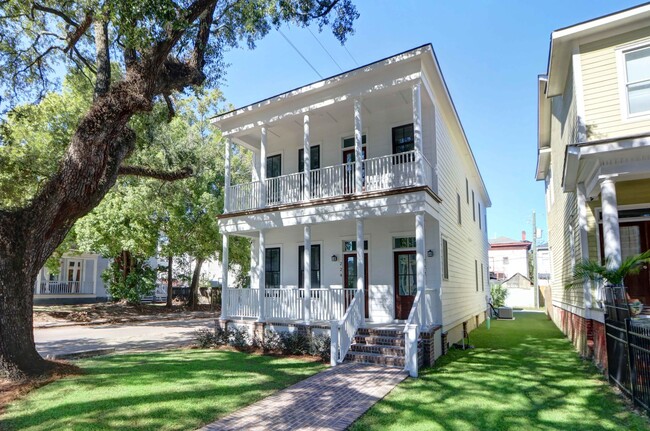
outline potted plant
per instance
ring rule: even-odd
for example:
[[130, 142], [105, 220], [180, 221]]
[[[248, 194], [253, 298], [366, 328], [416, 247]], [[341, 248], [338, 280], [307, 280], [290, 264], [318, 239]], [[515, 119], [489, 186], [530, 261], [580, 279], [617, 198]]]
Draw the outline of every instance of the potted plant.
[[589, 280], [595, 283], [604, 283], [606, 287], [621, 288], [625, 301], [632, 316], [638, 315], [643, 310], [643, 304], [637, 299], [632, 299], [625, 292], [624, 280], [626, 276], [637, 274], [643, 265], [650, 262], [650, 249], [642, 253], [628, 257], [617, 267], [611, 266], [611, 257], [608, 258], [605, 266], [593, 260], [585, 260], [576, 264], [574, 268], [574, 281], [567, 285], [567, 289], [582, 286], [585, 281]]

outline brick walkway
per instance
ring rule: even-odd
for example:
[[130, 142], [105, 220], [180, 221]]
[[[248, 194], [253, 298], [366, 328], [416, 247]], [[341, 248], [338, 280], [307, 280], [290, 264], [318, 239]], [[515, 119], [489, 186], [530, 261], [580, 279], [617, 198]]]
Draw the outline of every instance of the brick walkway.
[[348, 363], [328, 369], [249, 406], [235, 412], [205, 427], [199, 431], [217, 431], [236, 430], [257, 431], [310, 430], [343, 431], [375, 403], [386, 395], [399, 383], [406, 378], [407, 373], [397, 368], [388, 368], [356, 363]]

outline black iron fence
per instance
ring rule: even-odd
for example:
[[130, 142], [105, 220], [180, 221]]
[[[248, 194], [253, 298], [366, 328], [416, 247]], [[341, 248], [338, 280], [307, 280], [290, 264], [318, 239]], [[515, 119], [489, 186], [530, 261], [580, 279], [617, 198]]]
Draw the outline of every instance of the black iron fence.
[[605, 301], [606, 317], [605, 322], [609, 380], [618, 387], [639, 406], [650, 412], [650, 319], [640, 318], [631, 318], [625, 287], [605, 287], [606, 296]]

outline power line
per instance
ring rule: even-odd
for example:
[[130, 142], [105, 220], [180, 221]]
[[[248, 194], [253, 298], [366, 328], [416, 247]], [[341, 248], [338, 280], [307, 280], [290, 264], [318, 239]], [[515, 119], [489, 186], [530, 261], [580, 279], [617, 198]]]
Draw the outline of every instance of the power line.
[[345, 44], [343, 46], [345, 50], [354, 62], [356, 66], [359, 66], [359, 64], [354, 57], [350, 52]]
[[343, 69], [330, 53], [311, 30], [308, 26], [307, 28], [308, 30], [321, 47], [327, 54], [340, 70], [341, 72], [345, 71]]
[[324, 78], [323, 77], [317, 70], [307, 59], [300, 51], [288, 38], [279, 28], [278, 31], [283, 37], [291, 46], [300, 56], [314, 71], [322, 80]]

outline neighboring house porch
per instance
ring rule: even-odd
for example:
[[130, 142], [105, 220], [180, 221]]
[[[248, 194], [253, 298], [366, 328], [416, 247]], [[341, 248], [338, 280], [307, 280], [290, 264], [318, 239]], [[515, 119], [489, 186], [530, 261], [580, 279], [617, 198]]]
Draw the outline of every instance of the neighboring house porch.
[[100, 275], [108, 265], [108, 260], [97, 254], [86, 253], [76, 255], [66, 254], [61, 259], [58, 273], [51, 272], [45, 267], [40, 270], [34, 288], [34, 303], [39, 304], [66, 304], [100, 302], [105, 301], [109, 298]]

